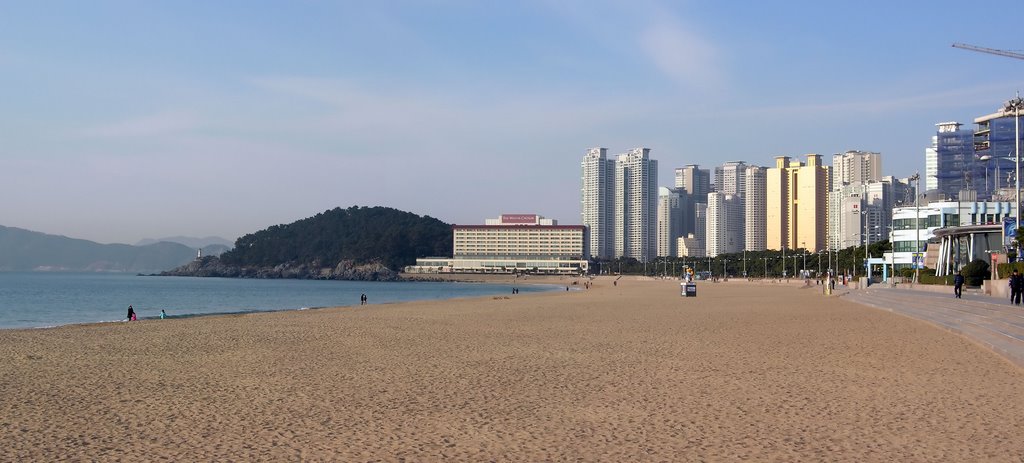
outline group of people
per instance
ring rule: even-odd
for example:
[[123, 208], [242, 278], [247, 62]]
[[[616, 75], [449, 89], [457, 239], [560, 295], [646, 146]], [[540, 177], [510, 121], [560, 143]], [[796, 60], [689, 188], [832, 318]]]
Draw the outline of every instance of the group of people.
[[[137, 316], [134, 310], [132, 305], [129, 305], [127, 313], [127, 317], [126, 317], [128, 321], [137, 321]], [[168, 317], [164, 309], [160, 309], [159, 319], [164, 319]]]
[[[1008, 280], [1010, 292], [1010, 302], [1014, 305], [1022, 305], [1022, 294], [1024, 294], [1024, 276], [1017, 270], [1013, 270]], [[962, 272], [958, 272], [953, 278], [954, 294], [955, 298], [962, 298], [962, 290], [965, 283], [965, 278]]]
[[362, 295], [361, 293], [360, 299], [361, 305], [363, 305], [367, 304], [368, 300], [368, 298], [366, 294], [364, 292]]

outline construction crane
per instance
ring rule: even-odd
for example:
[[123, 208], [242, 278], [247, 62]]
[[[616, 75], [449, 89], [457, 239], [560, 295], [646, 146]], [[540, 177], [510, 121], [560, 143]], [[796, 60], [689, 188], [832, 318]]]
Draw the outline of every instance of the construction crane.
[[1024, 54], [1003, 50], [989, 48], [960, 43], [953, 43], [951, 47], [974, 51], [991, 54], [1013, 58], [1020, 59], [1024, 59]]

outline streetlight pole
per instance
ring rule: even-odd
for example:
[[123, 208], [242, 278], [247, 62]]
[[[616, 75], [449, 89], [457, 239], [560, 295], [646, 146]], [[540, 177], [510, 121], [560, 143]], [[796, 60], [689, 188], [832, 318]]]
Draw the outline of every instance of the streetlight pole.
[[[917, 254], [920, 249], [920, 228], [919, 224], [920, 220], [920, 208], [919, 204], [920, 194], [920, 177], [919, 172], [915, 172], [915, 174], [909, 178], [915, 182], [915, 230], [916, 234], [915, 243], [915, 247], [912, 253], [912, 265], [914, 269], [914, 284], [919, 282], [919, 266], [916, 260]], [[1019, 209], [1019, 199], [1018, 201], [1018, 211]]]
[[1016, 192], [1015, 201], [1015, 230], [1020, 228], [1021, 212], [1021, 208], [1020, 191], [1021, 187], [1020, 182], [1020, 127], [1019, 120], [1021, 108], [1024, 108], [1024, 100], [1020, 97], [1018, 92], [1016, 97], [1005, 104], [1003, 110], [1004, 115], [1011, 110], [1014, 112], [1015, 130], [1015, 194]]
[[828, 275], [831, 276], [835, 276], [833, 272], [833, 269], [831, 269], [831, 243], [829, 243], [827, 249], [825, 249], [826, 254], [828, 257]]
[[807, 253], [806, 242], [802, 242], [803, 251], [802, 252], [803, 256], [803, 260], [802, 271], [805, 275], [807, 273], [806, 264], [806, 255]]
[[869, 237], [868, 232], [867, 211], [863, 210], [861, 213], [863, 217], [864, 227], [864, 236], [865, 258], [865, 274], [870, 280], [870, 274], [868, 261], [869, 257], [868, 249]]
[[786, 273], [785, 252], [785, 243], [783, 243], [782, 246], [782, 278], [786, 278]]

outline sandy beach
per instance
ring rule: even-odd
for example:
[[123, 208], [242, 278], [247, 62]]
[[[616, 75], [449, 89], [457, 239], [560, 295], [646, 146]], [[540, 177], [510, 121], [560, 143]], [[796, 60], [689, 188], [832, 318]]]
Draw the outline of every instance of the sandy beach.
[[614, 287], [609, 279], [599, 279], [591, 290], [359, 307], [0, 331], [0, 461], [108, 460], [542, 461], [1023, 461], [1024, 449], [1024, 370], [960, 336], [916, 320], [821, 295], [820, 289], [738, 282], [700, 284], [697, 298], [680, 298], [678, 282], [622, 280]]

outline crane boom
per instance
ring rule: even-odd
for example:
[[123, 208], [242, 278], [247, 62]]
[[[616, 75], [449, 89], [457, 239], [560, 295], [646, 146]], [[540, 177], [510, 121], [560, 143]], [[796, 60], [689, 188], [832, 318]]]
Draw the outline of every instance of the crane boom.
[[1020, 59], [1024, 59], [1024, 54], [1003, 50], [989, 48], [960, 43], [953, 43], [951, 47], [974, 51], [991, 54], [1013, 58]]

